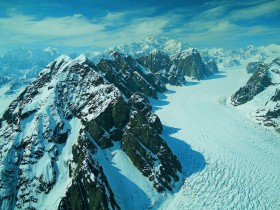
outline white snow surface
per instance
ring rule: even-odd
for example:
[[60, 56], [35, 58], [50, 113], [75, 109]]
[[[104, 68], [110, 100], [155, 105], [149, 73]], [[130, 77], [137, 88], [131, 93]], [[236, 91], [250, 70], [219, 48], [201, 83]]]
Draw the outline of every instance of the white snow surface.
[[230, 105], [226, 101], [238, 88], [244, 85], [250, 76], [244, 71], [244, 67], [221, 69], [221, 73], [216, 75], [211, 78], [200, 83], [193, 81], [182, 87], [168, 86], [169, 92], [161, 95], [159, 101], [150, 99], [156, 113], [160, 118], [164, 126], [163, 137], [179, 159], [183, 167], [183, 173], [187, 176], [182, 187], [173, 196], [169, 195], [165, 202], [155, 207], [161, 209], [188, 209], [197, 210], [209, 209], [213, 210], [220, 209], [269, 209], [273, 210], [280, 209], [280, 136], [275, 132], [270, 131], [254, 122], [238, 109]]

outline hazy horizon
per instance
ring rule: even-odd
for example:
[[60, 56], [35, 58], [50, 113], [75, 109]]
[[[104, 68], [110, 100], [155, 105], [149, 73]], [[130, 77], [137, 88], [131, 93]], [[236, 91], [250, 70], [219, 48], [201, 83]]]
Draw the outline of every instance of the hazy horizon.
[[[11, 49], [7, 49], [7, 51], [0, 52], [0, 57], [3, 57], [5, 54], [14, 50], [19, 50], [24, 48], [32, 50], [45, 50], [48, 48], [52, 48], [56, 50], [61, 54], [65, 54], [65, 55], [73, 53], [82, 54], [88, 52], [99, 52], [101, 53], [108, 49], [115, 47], [117, 47], [120, 45], [116, 46], [111, 46], [107, 48], [100, 48], [100, 50], [98, 50], [88, 47], [83, 48], [85, 49], [77, 48], [73, 47], [68, 49], [61, 49], [58, 47], [53, 46], [49, 46], [44, 48], [33, 47], [23, 46], [19, 46], [15, 48]], [[249, 46], [260, 47], [267, 47], [271, 45], [275, 45], [280, 47], [280, 44], [270, 43], [266, 45], [259, 45], [249, 44], [242, 47], [233, 48], [217, 47], [208, 48], [206, 47], [198, 47], [194, 45], [191, 43], [186, 43], [189, 44], [194, 48], [201, 49], [205, 48], [208, 49], [212, 49], [216, 48], [217, 49], [221, 48], [225, 50], [235, 50], [245, 48]], [[129, 44], [134, 42], [130, 42], [128, 43], [122, 43], [119, 45], [123, 44]], [[181, 40], [176, 40], [179, 41]]]

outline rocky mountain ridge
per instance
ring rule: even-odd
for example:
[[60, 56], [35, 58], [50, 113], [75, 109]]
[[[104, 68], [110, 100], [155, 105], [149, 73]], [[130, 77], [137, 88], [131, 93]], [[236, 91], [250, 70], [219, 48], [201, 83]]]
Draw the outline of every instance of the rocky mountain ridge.
[[101, 60], [96, 66], [82, 55], [73, 60], [66, 56], [61, 56], [46, 66], [36, 79], [12, 102], [0, 121], [0, 147], [1, 151], [0, 162], [0, 206], [4, 209], [35, 209], [39, 207], [46, 207], [62, 209], [119, 209], [121, 205], [114, 192], [97, 155], [103, 151], [108, 151], [119, 142], [120, 148], [130, 160], [135, 167], [157, 192], [171, 191], [179, 180], [179, 175], [182, 169], [181, 164], [160, 135], [162, 131], [162, 126], [158, 117], [151, 112], [151, 107], [146, 97], [157, 97], [157, 92], [162, 92], [166, 90], [164, 83], [155, 75], [146, 68], [130, 57], [126, 57], [118, 53], [113, 53], [114, 60]]

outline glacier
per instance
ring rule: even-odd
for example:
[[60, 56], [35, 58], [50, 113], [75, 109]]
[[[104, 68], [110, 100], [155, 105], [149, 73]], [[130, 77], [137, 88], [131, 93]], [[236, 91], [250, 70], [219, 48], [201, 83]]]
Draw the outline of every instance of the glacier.
[[[228, 98], [241, 86], [245, 84], [250, 75], [245, 72], [245, 66], [231, 67], [221, 69], [221, 73], [207, 80], [198, 83], [194, 82], [182, 87], [167, 86], [169, 91], [161, 96], [159, 101], [151, 99], [154, 111], [160, 118], [165, 128], [163, 135], [170, 135], [172, 138], [164, 138], [182, 164], [182, 167], [191, 166], [194, 170], [203, 168], [186, 178], [183, 185], [177, 192], [158, 207], [160, 209], [238, 209], [279, 209], [280, 205], [280, 165], [279, 161], [280, 155], [280, 147], [279, 134], [254, 123], [252, 119], [243, 112], [230, 105]], [[191, 164], [186, 157], [186, 152], [176, 145], [172, 139], [180, 139], [190, 145], [192, 149], [203, 154], [206, 164], [204, 167], [203, 162], [194, 160]]]

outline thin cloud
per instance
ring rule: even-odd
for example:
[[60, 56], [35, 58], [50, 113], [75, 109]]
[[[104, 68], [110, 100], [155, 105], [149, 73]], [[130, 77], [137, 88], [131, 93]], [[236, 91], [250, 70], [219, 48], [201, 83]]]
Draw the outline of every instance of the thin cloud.
[[234, 11], [233, 11], [229, 17], [230, 18], [234, 20], [253, 20], [253, 19], [261, 17], [265, 15], [272, 15], [276, 13], [280, 14], [280, 4], [278, 0], [276, 0], [274, 1], [266, 2], [241, 9]]
[[250, 20], [268, 15], [279, 15], [280, 9], [279, 10], [280, 4], [276, 5], [276, 1], [266, 2], [261, 1], [244, 3], [245, 2], [227, 2], [223, 1], [219, 2], [204, 4], [204, 12], [198, 13], [188, 20], [179, 28], [175, 28], [169, 32], [169, 35], [179, 34], [176, 37], [184, 41], [192, 43], [194, 46], [207, 47], [224, 46], [222, 47], [236, 48], [236, 46], [240, 47], [240, 44], [256, 42], [255, 44], [266, 43], [279, 43], [278, 35], [280, 32], [279, 26], [274, 26], [266, 23], [256, 22], [247, 22]]
[[[12, 14], [8, 17], [0, 18], [0, 25], [1, 37], [0, 44], [7, 47], [16, 43], [27, 46], [33, 45], [34, 46], [44, 44], [61, 47], [86, 47], [94, 46], [100, 48], [106, 48], [126, 42], [129, 42], [142, 39], [144, 37], [151, 34], [159, 34], [163, 32], [165, 27], [170, 23], [170, 19], [166, 17], [142, 17], [127, 19], [127, 16], [132, 14], [118, 13], [108, 13], [102, 21], [90, 20], [80, 14], [75, 14], [71, 16], [59, 17], [49, 17], [41, 19], [37, 19], [33, 16], [29, 16], [20, 14]], [[114, 19], [119, 20], [114, 24], [119, 24], [113, 29], [108, 29], [107, 26], [111, 24]], [[126, 20], [127, 23], [124, 27], [119, 21], [121, 19]]]

